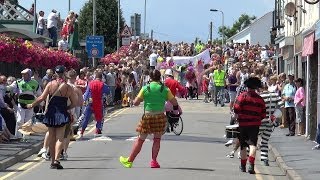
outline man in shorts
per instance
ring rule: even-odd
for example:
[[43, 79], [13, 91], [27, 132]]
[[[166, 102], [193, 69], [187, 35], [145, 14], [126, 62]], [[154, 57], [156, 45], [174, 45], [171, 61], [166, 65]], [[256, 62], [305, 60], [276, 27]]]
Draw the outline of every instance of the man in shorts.
[[244, 92], [238, 96], [234, 104], [234, 111], [237, 117], [239, 124], [239, 138], [241, 150], [240, 154], [241, 158], [241, 162], [240, 169], [242, 172], [246, 172], [247, 154], [246, 148], [248, 147], [250, 148], [249, 157], [249, 165], [248, 172], [251, 174], [255, 174], [254, 166], [259, 129], [262, 119], [266, 118], [266, 106], [264, 100], [254, 91], [257, 89], [262, 87], [262, 84], [259, 78], [255, 77], [251, 77], [244, 82], [248, 89], [248, 92]]

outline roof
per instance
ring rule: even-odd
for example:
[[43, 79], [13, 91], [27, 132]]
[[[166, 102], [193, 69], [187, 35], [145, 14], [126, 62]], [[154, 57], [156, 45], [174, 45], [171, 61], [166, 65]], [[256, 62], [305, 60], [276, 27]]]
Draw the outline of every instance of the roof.
[[51, 42], [53, 40], [47, 37], [43, 36], [42, 36], [38, 34], [34, 33], [33, 32], [21, 29], [13, 28], [0, 28], [0, 33], [3, 33], [13, 37], [20, 38], [24, 39], [29, 40], [35, 41], [43, 43], [47, 42]]

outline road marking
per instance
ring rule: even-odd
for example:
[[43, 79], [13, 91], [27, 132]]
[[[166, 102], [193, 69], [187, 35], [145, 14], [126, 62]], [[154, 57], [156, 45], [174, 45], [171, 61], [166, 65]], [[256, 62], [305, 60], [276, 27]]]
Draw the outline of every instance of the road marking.
[[261, 174], [259, 173], [262, 173], [258, 170], [257, 166], [255, 169], [256, 172], [255, 176], [257, 180], [263, 180], [263, 178]]
[[[40, 157], [36, 157], [36, 158], [31, 161], [38, 161], [40, 162], [29, 162], [17, 168], [18, 171], [16, 172], [11, 172], [1, 177], [0, 176], [0, 180], [5, 180], [16, 174], [20, 171], [24, 171], [17, 175], [20, 176], [21, 176], [25, 174], [38, 166], [44, 162], [45, 160]], [[110, 113], [110, 117], [105, 119], [104, 123], [105, 122], [109, 121], [112, 117], [116, 117], [118, 115], [122, 113], [127, 109], [125, 108], [114, 112]], [[93, 126], [89, 131], [84, 134], [87, 135], [91, 133], [95, 130], [95, 126]], [[72, 142], [68, 145], [70, 146], [75, 142]], [[116, 115], [114, 116], [111, 115], [115, 114], [116, 112]], [[39, 161], [40, 159], [41, 161]], [[29, 169], [26, 169], [27, 168]]]
[[[135, 136], [131, 137], [125, 140], [128, 141], [135, 141], [138, 137], [139, 136]], [[150, 141], [150, 139], [145, 139], [145, 141]]]
[[113, 140], [109, 137], [105, 136], [100, 136], [102, 137], [98, 137], [88, 140], [91, 141], [111, 141]]
[[[27, 163], [23, 165], [16, 169], [19, 171], [21, 171], [25, 169], [35, 163], [36, 162], [31, 162]], [[0, 180], [4, 180], [8, 178], [17, 173], [18, 172], [11, 172], [2, 177], [0, 177]], [[36, 158], [32, 160], [35, 161], [37, 161], [43, 159], [39, 157]]]

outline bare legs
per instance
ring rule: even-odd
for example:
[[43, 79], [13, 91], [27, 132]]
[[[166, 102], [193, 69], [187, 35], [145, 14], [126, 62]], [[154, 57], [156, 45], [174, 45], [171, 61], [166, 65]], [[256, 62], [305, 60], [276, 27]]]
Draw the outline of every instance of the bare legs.
[[60, 153], [62, 151], [64, 139], [65, 126], [57, 128], [53, 128], [49, 127], [49, 151], [52, 158], [51, 159], [52, 164], [56, 161], [60, 160], [59, 159]]

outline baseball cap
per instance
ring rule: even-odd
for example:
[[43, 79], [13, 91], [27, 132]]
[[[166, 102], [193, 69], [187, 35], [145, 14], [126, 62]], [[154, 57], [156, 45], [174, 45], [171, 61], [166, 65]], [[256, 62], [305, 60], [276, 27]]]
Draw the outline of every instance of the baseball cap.
[[21, 74], [29, 74], [31, 77], [32, 73], [32, 70], [28, 68], [24, 69], [22, 72], [21, 70]]
[[59, 66], [56, 66], [55, 71], [57, 73], [63, 73], [67, 70], [66, 69], [64, 66], [60, 65], [57, 65]]

